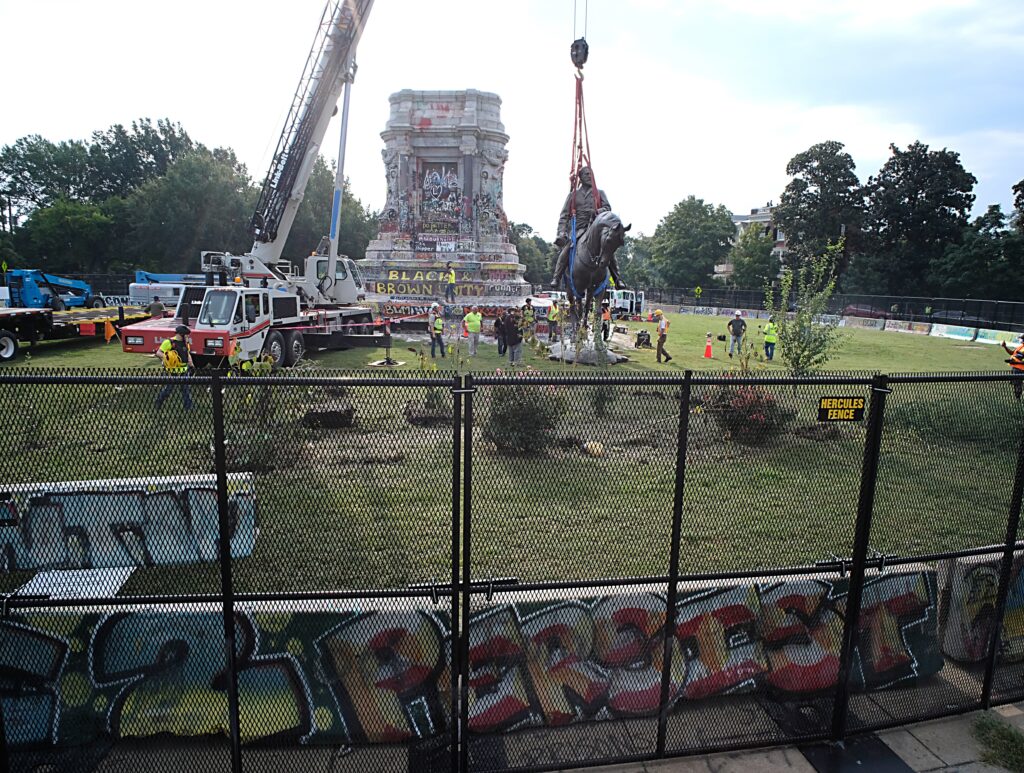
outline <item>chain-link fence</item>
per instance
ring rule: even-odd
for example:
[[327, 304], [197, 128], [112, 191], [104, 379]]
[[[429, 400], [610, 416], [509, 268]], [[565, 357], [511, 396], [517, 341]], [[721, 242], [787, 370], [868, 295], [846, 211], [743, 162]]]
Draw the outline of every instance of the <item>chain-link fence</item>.
[[334, 373], [301, 378], [42, 373], [0, 376], [0, 397], [11, 419], [0, 439], [4, 470], [0, 484], [0, 759], [12, 771], [154, 769], [455, 771], [544, 770], [844, 736], [1024, 698], [1024, 535], [1018, 533], [1024, 474], [1024, 412], [1013, 374], [826, 376], [801, 379], [721, 376], [629, 377], [461, 376], [403, 378]]

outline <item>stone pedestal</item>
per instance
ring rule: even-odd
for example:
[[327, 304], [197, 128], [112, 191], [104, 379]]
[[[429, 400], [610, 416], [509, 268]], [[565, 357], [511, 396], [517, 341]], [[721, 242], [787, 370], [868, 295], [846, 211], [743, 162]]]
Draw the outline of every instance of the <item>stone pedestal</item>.
[[358, 263], [367, 279], [367, 301], [379, 304], [381, 313], [392, 317], [424, 312], [434, 300], [444, 304], [446, 282], [442, 275], [450, 261], [456, 272], [456, 304], [446, 306], [449, 313], [459, 314], [474, 303], [492, 317], [499, 309], [521, 305], [530, 292], [515, 248], [508, 240], [508, 223], [503, 208], [502, 184], [508, 138], [500, 119], [500, 98], [495, 94], [477, 91], [402, 91], [390, 96], [391, 114], [382, 136], [385, 143], [383, 154], [387, 185], [387, 199], [380, 218], [378, 237], [368, 245], [367, 257]]

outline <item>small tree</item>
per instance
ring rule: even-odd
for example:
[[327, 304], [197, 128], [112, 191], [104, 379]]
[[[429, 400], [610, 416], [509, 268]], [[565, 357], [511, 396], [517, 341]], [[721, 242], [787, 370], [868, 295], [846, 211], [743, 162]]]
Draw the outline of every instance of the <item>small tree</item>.
[[[765, 290], [765, 308], [775, 319], [778, 329], [780, 356], [795, 376], [805, 376], [821, 368], [841, 347], [843, 339], [836, 322], [827, 322], [824, 317], [835, 286], [835, 271], [837, 260], [843, 255], [843, 240], [827, 245], [824, 254], [801, 259], [794, 267], [784, 267], [778, 290], [767, 284]], [[791, 313], [787, 313], [787, 305], [792, 297], [796, 305]]]

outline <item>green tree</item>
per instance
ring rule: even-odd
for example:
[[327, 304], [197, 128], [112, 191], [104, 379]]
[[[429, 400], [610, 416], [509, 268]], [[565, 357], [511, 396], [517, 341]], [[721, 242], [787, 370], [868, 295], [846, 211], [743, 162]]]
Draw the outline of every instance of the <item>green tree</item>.
[[80, 273], [99, 273], [107, 270], [108, 250], [113, 223], [95, 204], [58, 199], [48, 206], [34, 210], [25, 223], [15, 234], [15, 247], [29, 266], [59, 274]]
[[227, 250], [238, 253], [246, 252], [252, 245], [248, 224], [257, 197], [245, 168], [230, 149], [209, 150], [200, 147], [172, 164], [164, 176], [147, 182], [126, 198], [124, 212], [129, 224], [128, 249], [140, 256], [148, 256], [151, 266], [168, 272], [197, 271], [200, 250]]
[[510, 222], [508, 233], [509, 242], [516, 246], [520, 263], [526, 267], [523, 279], [532, 284], [542, 285], [549, 281], [553, 268], [554, 249], [552, 245], [535, 233], [529, 224]]
[[37, 134], [19, 138], [13, 145], [7, 145], [0, 149], [0, 186], [9, 200], [13, 214], [13, 227], [38, 207], [46, 206], [58, 200], [76, 201], [89, 198], [91, 182], [89, 148], [81, 141], [50, 142]]
[[961, 165], [958, 153], [948, 150], [932, 151], [922, 142], [914, 142], [904, 151], [891, 144], [892, 156], [866, 185], [867, 205], [865, 228], [868, 255], [862, 267], [865, 275], [873, 274], [882, 278], [882, 286], [865, 289], [884, 294], [903, 295], [922, 295], [930, 289], [925, 283], [931, 262], [941, 257], [949, 245], [960, 244], [975, 197], [972, 191], [977, 179]]
[[[301, 261], [317, 247], [322, 237], [329, 235], [334, 193], [334, 172], [322, 156], [316, 160], [301, 203], [281, 255], [293, 261]], [[338, 235], [338, 248], [340, 253], [355, 259], [364, 259], [369, 241], [377, 236], [377, 218], [365, 208], [360, 200], [353, 196], [347, 177], [343, 186], [341, 213]]]
[[[830, 243], [836, 242], [847, 233], [855, 232], [861, 221], [862, 196], [853, 158], [843, 150], [844, 144], [836, 141], [826, 141], [815, 145], [793, 157], [786, 166], [786, 173], [793, 176], [781, 196], [779, 205], [772, 212], [773, 221], [785, 233], [788, 250], [799, 256], [820, 255]], [[842, 260], [838, 268], [841, 272], [845, 267]]]
[[[836, 284], [835, 268], [843, 252], [842, 241], [827, 247], [822, 255], [799, 258], [794, 266], [784, 266], [777, 291], [768, 283], [765, 287], [765, 308], [775, 319], [778, 329], [780, 355], [794, 376], [806, 376], [824, 366], [841, 348], [843, 339], [836, 323], [822, 321]], [[787, 314], [787, 303], [790, 298], [795, 299], [795, 311]]]
[[1012, 229], [999, 205], [990, 205], [986, 213], [975, 220], [965, 231], [962, 243], [949, 245], [941, 256], [932, 261], [930, 269], [930, 283], [937, 292], [954, 297], [980, 297], [1004, 300], [1018, 300], [1024, 292], [1024, 235]]
[[778, 276], [780, 265], [779, 257], [774, 253], [774, 241], [770, 228], [767, 234], [764, 229], [752, 225], [744, 229], [730, 251], [728, 259], [733, 265], [732, 284], [739, 288], [756, 289], [772, 283]]
[[652, 238], [642, 234], [635, 236], [626, 236], [624, 245], [617, 256], [617, 260], [622, 280], [631, 288], [647, 288], [659, 286], [660, 281], [652, 260]]
[[715, 265], [723, 262], [730, 249], [735, 229], [730, 211], [721, 205], [716, 206], [692, 195], [681, 202], [660, 222], [653, 236], [652, 262], [655, 269], [666, 285], [674, 287], [689, 287], [709, 282]]
[[103, 131], [94, 132], [89, 147], [90, 171], [89, 197], [94, 200], [115, 196], [126, 196], [133, 190], [149, 180], [164, 175], [171, 164], [194, 149], [194, 144], [181, 125], [164, 118], [155, 124], [147, 117], [132, 122], [130, 130], [118, 123]]
[[1024, 233], [1024, 179], [1013, 186], [1014, 198], [1014, 212], [1012, 220], [1016, 228], [1019, 232]]

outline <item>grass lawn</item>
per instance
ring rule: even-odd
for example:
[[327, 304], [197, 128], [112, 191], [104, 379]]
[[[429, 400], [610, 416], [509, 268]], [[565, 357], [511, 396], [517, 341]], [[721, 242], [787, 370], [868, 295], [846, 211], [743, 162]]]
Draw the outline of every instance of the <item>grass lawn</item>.
[[[977, 344], [912, 334], [850, 328], [843, 331], [844, 343], [827, 367], [836, 371], [920, 372], [1003, 370], [1005, 355], [998, 345]], [[654, 349], [634, 349], [635, 332], [646, 328], [656, 340], [654, 323], [617, 323], [628, 328], [630, 334], [616, 337], [616, 349], [630, 357], [630, 362], [613, 367], [613, 373], [654, 372], [678, 372], [684, 370], [725, 370], [738, 368], [736, 361], [727, 357], [727, 345], [714, 339], [714, 359], [703, 359], [706, 332], [725, 335], [728, 318], [669, 314], [670, 334], [666, 347], [674, 359], [670, 364], [656, 364]], [[68, 342], [48, 342], [33, 348], [28, 362], [22, 357], [14, 367], [79, 368], [143, 368], [158, 371], [160, 365], [155, 358], [122, 352], [116, 339], [107, 345], [95, 338]], [[325, 368], [361, 369], [384, 357], [383, 349], [356, 349], [345, 351], [316, 353], [311, 359]], [[498, 357], [495, 344], [484, 342], [476, 358], [467, 360], [464, 340], [461, 346], [466, 371], [489, 372], [507, 365], [507, 359]], [[419, 348], [423, 343], [409, 343], [395, 338], [393, 357], [406, 363], [397, 370], [414, 370], [419, 368], [418, 357], [409, 348]], [[524, 359], [527, 364], [544, 371], [559, 371], [573, 366], [549, 360], [524, 346]], [[760, 329], [765, 320], [748, 320], [748, 336], [760, 345]], [[778, 349], [774, 363], [758, 363], [758, 367], [768, 371], [786, 371]], [[454, 362], [453, 357], [443, 361], [437, 358], [439, 369]]]
[[[450, 415], [452, 397], [445, 387], [234, 387], [225, 394], [230, 469], [254, 471], [260, 531], [254, 555], [234, 562], [236, 586], [241, 592], [384, 587], [447, 581], [450, 577], [452, 431], [450, 425], [412, 426], [404, 416], [409, 402], [431, 402]], [[472, 480], [472, 561], [475, 577], [559, 580], [667, 574], [679, 414], [676, 387], [617, 387], [610, 396], [594, 386], [540, 387], [537, 406], [553, 408], [560, 418], [547, 436], [521, 455], [501, 454], [486, 430], [510, 387], [483, 387], [475, 394]], [[851, 554], [864, 436], [862, 424], [819, 426], [815, 412], [821, 395], [867, 396], [866, 387], [772, 386], [763, 390], [784, 419], [756, 445], [737, 441], [710, 410], [719, 388], [700, 385], [693, 389], [681, 541], [681, 571], [757, 570]], [[871, 546], [885, 553], [908, 556], [999, 542], [1003, 539], [1023, 412], [1006, 383], [897, 385], [888, 399]], [[195, 411], [185, 415], [174, 395], [160, 415], [154, 409], [155, 388], [144, 386], [0, 386], [0, 398], [18, 420], [0, 439], [6, 483], [212, 473], [210, 395], [195, 389]], [[842, 370], [937, 371], [1003, 368], [1001, 348], [905, 334], [854, 330], [833, 365]], [[680, 372], [684, 367], [730, 367], [717, 340], [715, 360], [701, 360], [705, 332], [724, 329], [726, 320], [671, 315], [673, 364], [656, 367], [653, 351], [628, 350], [634, 361], [611, 372]], [[41, 346], [21, 368], [131, 368], [159, 372], [155, 359], [122, 353], [115, 345], [81, 343]], [[153, 568], [135, 572], [125, 592], [213, 592], [219, 585], [215, 566]], [[358, 368], [383, 355], [379, 350], [355, 350], [316, 355], [316, 368]], [[311, 429], [303, 417], [324, 409], [355, 409], [355, 425], [342, 429]], [[501, 364], [493, 344], [485, 344], [472, 369], [490, 373]], [[394, 349], [407, 370], [418, 368], [418, 358], [403, 345]], [[561, 367], [530, 352], [526, 362], [544, 371]], [[24, 575], [0, 575], [0, 590], [19, 585]]]

